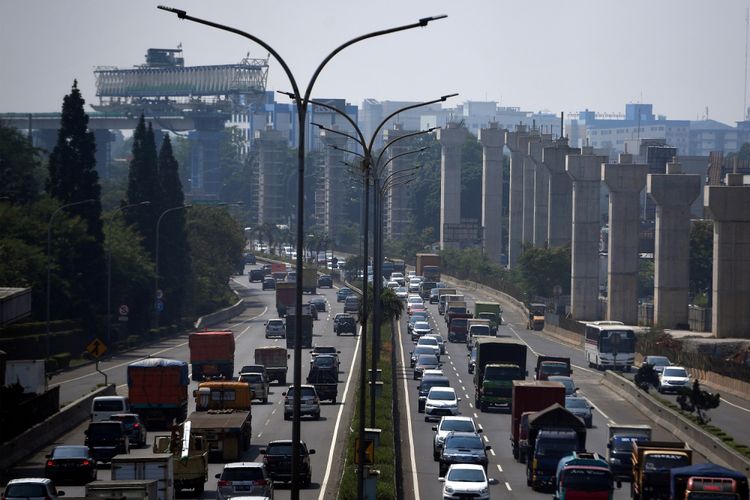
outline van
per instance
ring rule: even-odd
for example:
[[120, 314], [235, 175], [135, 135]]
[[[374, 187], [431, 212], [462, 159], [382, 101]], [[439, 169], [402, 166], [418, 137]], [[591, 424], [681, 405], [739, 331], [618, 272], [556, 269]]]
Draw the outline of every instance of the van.
[[92, 401], [90, 421], [97, 422], [109, 420], [111, 416], [120, 413], [131, 413], [128, 398], [124, 396], [100, 396], [94, 398]]
[[345, 299], [344, 306], [344, 312], [355, 313], [359, 313], [360, 301], [358, 296], [350, 295]]

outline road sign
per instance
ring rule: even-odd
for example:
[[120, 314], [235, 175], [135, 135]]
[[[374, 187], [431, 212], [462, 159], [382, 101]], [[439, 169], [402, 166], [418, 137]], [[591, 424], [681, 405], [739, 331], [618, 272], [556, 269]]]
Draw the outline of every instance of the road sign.
[[165, 305], [163, 300], [159, 299], [156, 302], [156, 308], [158, 312], [163, 312], [164, 310]]
[[[374, 441], [370, 439], [364, 439], [365, 447], [364, 453], [365, 457], [365, 461], [364, 465], [372, 465], [374, 462]], [[355, 464], [359, 465], [359, 455], [360, 451], [359, 438], [355, 438]]]
[[119, 306], [118, 311], [120, 316], [127, 316], [129, 313], [129, 309], [128, 305], [124, 304]]
[[162, 299], [163, 297], [163, 291], [160, 289], [159, 288], [156, 292], [156, 298], [158, 299]]
[[90, 342], [86, 348], [89, 353], [96, 358], [98, 358], [106, 352], [107, 348], [103, 342], [97, 338], [96, 338]]

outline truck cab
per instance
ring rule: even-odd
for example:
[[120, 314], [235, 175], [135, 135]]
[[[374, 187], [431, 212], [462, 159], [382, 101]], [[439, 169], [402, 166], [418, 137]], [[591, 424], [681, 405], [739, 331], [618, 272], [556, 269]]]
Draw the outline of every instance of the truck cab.
[[668, 498], [670, 486], [670, 473], [672, 469], [689, 466], [692, 462], [692, 450], [688, 449], [684, 442], [661, 442], [649, 441], [639, 442], [632, 442], [632, 460], [633, 479], [631, 483], [631, 493], [634, 498]]
[[593, 500], [611, 500], [613, 496], [613, 477], [607, 462], [596, 453], [582, 452], [573, 452], [572, 454], [562, 458], [558, 464], [556, 475], [554, 499], [560, 500], [582, 498]]
[[216, 382], [204, 382], [199, 384], [198, 389], [193, 391], [197, 411], [235, 409], [249, 411], [251, 406], [250, 386], [244, 382], [214, 381]]
[[535, 370], [535, 376], [536, 380], [546, 380], [550, 375], [566, 376], [570, 377], [572, 373], [570, 358], [566, 357], [538, 356], [537, 361], [537, 366]]
[[546, 304], [538, 303], [531, 303], [528, 307], [529, 314], [527, 324], [527, 329], [532, 330], [540, 331], [544, 329], [545, 321]]

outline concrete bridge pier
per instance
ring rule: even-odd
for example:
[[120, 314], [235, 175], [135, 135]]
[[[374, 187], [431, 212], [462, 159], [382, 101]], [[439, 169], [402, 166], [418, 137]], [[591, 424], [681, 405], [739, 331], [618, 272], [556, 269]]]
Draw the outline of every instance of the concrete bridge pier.
[[459, 227], [461, 222], [461, 149], [466, 141], [468, 132], [466, 128], [455, 123], [449, 123], [444, 127], [437, 130], [437, 138], [442, 147], [441, 162], [441, 196], [440, 229], [440, 248], [460, 248], [460, 243], [453, 235], [453, 228]]
[[511, 152], [509, 188], [509, 222], [508, 265], [509, 269], [514, 267], [522, 251], [523, 239], [523, 208], [524, 190], [523, 186], [524, 178], [524, 159], [528, 146], [528, 129], [522, 125], [517, 125], [515, 131], [506, 131], [505, 140], [507, 146]]
[[506, 131], [499, 128], [497, 122], [491, 122], [487, 128], [480, 129], [478, 138], [483, 147], [482, 221], [483, 233], [482, 243], [484, 254], [492, 261], [500, 264], [502, 253], [502, 217], [503, 195], [503, 148], [505, 144]]
[[534, 224], [535, 184], [536, 165], [529, 153], [531, 147], [537, 148], [536, 144], [542, 140], [538, 130], [532, 130], [525, 145], [526, 146], [523, 159], [523, 191], [522, 244], [530, 243], [534, 243]]
[[535, 247], [544, 247], [548, 242], [548, 232], [549, 188], [549, 174], [546, 168], [543, 164], [543, 149], [551, 144], [551, 138], [548, 134], [543, 134], [529, 143], [529, 156], [532, 160], [534, 165], [534, 187], [533, 210], [533, 237], [532, 241]]
[[580, 148], [569, 148], [567, 138], [560, 138], [552, 145], [544, 147], [542, 159], [544, 166], [547, 170], [549, 179], [548, 192], [549, 199], [548, 208], [547, 240], [550, 248], [561, 247], [570, 243], [572, 236], [572, 181], [566, 171], [566, 156], [580, 154]]

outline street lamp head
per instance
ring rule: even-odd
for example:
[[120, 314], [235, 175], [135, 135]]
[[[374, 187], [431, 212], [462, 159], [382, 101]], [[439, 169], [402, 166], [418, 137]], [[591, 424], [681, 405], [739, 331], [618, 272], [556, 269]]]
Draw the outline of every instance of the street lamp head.
[[146, 206], [151, 204], [151, 202], [149, 201], [143, 201], [139, 203], [138, 202], [137, 206]]
[[440, 97], [440, 100], [443, 102], [447, 100], [449, 98], [454, 97], [459, 95], [458, 93], [455, 93], [446, 95]]
[[419, 19], [419, 25], [422, 27], [426, 27], [429, 22], [447, 18], [447, 15], [443, 14], [443, 15], [432, 16], [424, 18]]
[[187, 12], [186, 11], [167, 6], [162, 5], [158, 5], [157, 8], [165, 11], [174, 13], [179, 17], [177, 18], [183, 19], [187, 16]]
[[277, 92], [281, 94], [289, 97], [293, 99], [295, 98], [295, 96], [292, 92], [277, 90]]

